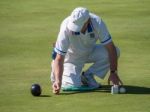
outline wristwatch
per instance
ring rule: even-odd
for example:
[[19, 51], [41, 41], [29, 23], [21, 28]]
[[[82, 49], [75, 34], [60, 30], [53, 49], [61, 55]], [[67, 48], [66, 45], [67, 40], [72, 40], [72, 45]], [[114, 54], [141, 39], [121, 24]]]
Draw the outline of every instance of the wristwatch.
[[117, 74], [117, 70], [111, 70], [111, 73], [113, 73]]

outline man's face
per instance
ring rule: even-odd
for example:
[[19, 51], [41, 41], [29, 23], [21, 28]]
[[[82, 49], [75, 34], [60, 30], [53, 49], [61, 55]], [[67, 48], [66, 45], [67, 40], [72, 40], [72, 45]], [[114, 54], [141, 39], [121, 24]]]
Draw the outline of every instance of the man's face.
[[88, 20], [83, 26], [81, 30], [81, 31], [84, 35], [86, 31], [89, 23], [90, 23], [90, 17]]

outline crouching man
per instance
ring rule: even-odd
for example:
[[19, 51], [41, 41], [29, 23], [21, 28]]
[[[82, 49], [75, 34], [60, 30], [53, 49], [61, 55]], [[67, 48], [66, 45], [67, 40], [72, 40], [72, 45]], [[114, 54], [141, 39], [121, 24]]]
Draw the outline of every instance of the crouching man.
[[[102, 79], [106, 76], [107, 72], [110, 71], [110, 74], [108, 80], [109, 83], [112, 82], [112, 84], [118, 85], [122, 82], [121, 81], [117, 73], [117, 67], [118, 61], [117, 61], [120, 53], [119, 50], [114, 44], [111, 37], [105, 24], [101, 18], [94, 14], [89, 12], [87, 8], [79, 7], [74, 9], [70, 16], [64, 19], [61, 25], [57, 40], [54, 48], [54, 52], [52, 64], [52, 68], [51, 77], [53, 93], [58, 94], [59, 94], [61, 88], [62, 89], [73, 88], [82, 89], [82, 85], [86, 83], [90, 90], [91, 89], [95, 89], [100, 87], [100, 84], [95, 81], [94, 75], [95, 75]], [[82, 69], [86, 63], [94, 63], [84, 72], [82, 72]], [[101, 44], [96, 44], [99, 39], [100, 43]]]

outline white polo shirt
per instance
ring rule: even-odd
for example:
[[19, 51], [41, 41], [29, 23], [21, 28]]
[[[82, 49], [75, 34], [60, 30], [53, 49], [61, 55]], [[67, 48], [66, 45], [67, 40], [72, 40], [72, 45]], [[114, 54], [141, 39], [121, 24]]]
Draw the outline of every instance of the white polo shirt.
[[71, 54], [77, 57], [81, 57], [90, 54], [92, 50], [98, 39], [99, 41], [100, 39], [101, 44], [105, 45], [112, 41], [111, 37], [108, 31], [106, 26], [102, 20], [101, 18], [100, 18], [96, 15], [92, 13], [90, 13], [91, 22], [88, 26], [87, 30], [85, 34], [83, 34], [80, 32], [73, 32], [68, 30], [67, 26], [69, 19], [69, 17], [68, 17], [62, 22], [56, 43], [54, 50], [59, 54], [63, 55], [67, 54], [65, 53]]

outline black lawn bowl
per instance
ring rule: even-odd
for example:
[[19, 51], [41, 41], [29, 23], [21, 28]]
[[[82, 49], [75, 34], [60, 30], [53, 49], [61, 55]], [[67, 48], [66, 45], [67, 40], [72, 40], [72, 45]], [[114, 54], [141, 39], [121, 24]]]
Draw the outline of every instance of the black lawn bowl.
[[42, 91], [40, 85], [38, 84], [33, 84], [31, 87], [31, 94], [34, 96], [40, 96]]

